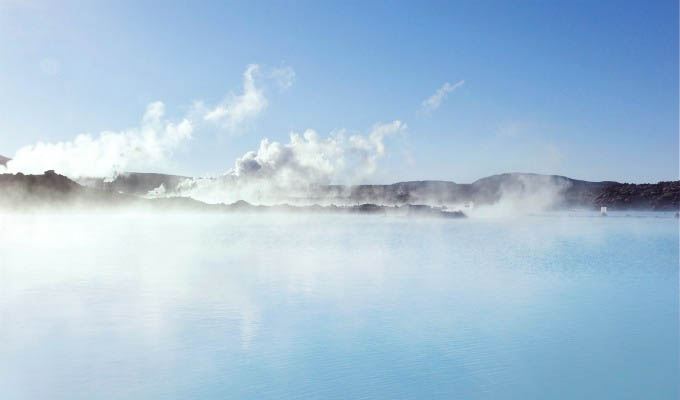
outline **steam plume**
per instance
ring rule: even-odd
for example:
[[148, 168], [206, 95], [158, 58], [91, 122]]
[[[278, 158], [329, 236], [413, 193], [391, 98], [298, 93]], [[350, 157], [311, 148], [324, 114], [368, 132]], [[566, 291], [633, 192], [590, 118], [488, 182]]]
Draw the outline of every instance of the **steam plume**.
[[312, 188], [333, 183], [355, 182], [373, 174], [379, 161], [386, 153], [384, 138], [406, 130], [406, 123], [396, 120], [390, 123], [375, 125], [367, 135], [352, 135], [348, 137], [344, 131], [333, 132], [326, 138], [322, 138], [313, 130], [307, 130], [303, 134], [291, 133], [289, 142], [285, 144], [263, 138], [257, 151], [251, 151], [237, 159], [233, 168], [220, 177], [191, 179], [182, 183], [179, 188], [180, 194], [209, 202], [229, 202], [239, 200], [245, 200], [253, 202], [275, 202], [292, 197], [307, 195]]
[[266, 98], [262, 89], [256, 86], [254, 75], [259, 69], [258, 65], [251, 64], [247, 68], [243, 75], [243, 93], [240, 95], [231, 95], [231, 97], [205, 113], [204, 119], [218, 124], [227, 129], [233, 129], [248, 120], [253, 118], [259, 114], [267, 107], [268, 103]]
[[97, 137], [87, 134], [80, 134], [71, 141], [51, 143], [40, 142], [19, 149], [5, 167], [0, 167], [0, 173], [39, 173], [52, 169], [59, 173], [75, 178], [93, 176], [113, 178], [132, 164], [150, 164], [164, 159], [181, 143], [191, 138], [194, 124], [186, 118], [177, 123], [164, 119], [164, 103], [157, 101], [148, 105], [140, 125], [121, 132], [103, 131]]
[[[234, 95], [211, 109], [198, 102], [191, 113], [175, 123], [165, 118], [165, 105], [159, 101], [149, 104], [139, 126], [120, 132], [105, 131], [96, 136], [89, 134], [79, 134], [72, 140], [53, 143], [41, 142], [20, 148], [5, 166], [0, 165], [0, 173], [41, 173], [50, 169], [75, 179], [85, 177], [102, 177], [111, 179], [133, 166], [137, 168], [150, 166], [169, 157], [175, 149], [190, 139], [201, 121], [210, 121], [226, 129], [233, 131], [259, 115], [267, 107], [267, 100], [264, 94], [264, 89], [256, 84], [256, 75], [260, 66], [252, 64], [247, 67], [243, 75], [243, 94]], [[296, 74], [289, 66], [270, 70], [264, 78], [275, 81], [278, 86], [284, 89], [292, 85]]]

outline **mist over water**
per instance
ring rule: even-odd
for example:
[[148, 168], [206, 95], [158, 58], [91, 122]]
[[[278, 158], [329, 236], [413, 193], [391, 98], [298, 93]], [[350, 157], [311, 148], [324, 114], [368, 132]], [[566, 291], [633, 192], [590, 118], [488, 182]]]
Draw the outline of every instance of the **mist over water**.
[[497, 398], [678, 398], [678, 221], [667, 214], [615, 214], [607, 218], [562, 213], [520, 218], [418, 219], [376, 216], [324, 215], [101, 214], [2, 214], [0, 229], [0, 397], [4, 399], [43, 398], [62, 399], [95, 398]]

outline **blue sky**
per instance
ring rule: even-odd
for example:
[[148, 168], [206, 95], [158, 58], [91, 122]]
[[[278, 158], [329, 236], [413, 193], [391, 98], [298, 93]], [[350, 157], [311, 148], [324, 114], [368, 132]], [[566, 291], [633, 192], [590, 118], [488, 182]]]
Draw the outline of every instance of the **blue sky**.
[[[286, 143], [290, 133], [314, 129], [322, 138], [339, 129], [366, 136], [375, 125], [401, 120], [406, 128], [388, 137], [376, 171], [361, 181], [374, 182], [440, 178], [465, 183], [490, 174], [515, 171], [559, 174], [581, 179], [644, 182], [678, 179], [678, 6], [676, 1], [594, 1], [332, 2], [135, 2], [25, 2], [0, 0], [0, 154], [11, 156], [23, 146], [35, 143], [71, 141], [79, 133], [96, 135], [105, 130], [120, 131], [139, 125], [149, 103], [161, 100], [165, 105], [165, 117], [178, 121], [194, 112], [198, 101], [209, 110], [243, 93], [245, 68], [254, 63], [259, 66], [256, 83], [267, 103], [236, 126], [202, 123], [194, 127], [191, 137], [157, 163], [129, 165], [135, 169], [197, 175], [222, 172], [234, 167], [234, 161], [250, 150], [257, 150], [263, 138]], [[436, 108], [422, 105], [446, 83], [455, 88], [444, 95]], [[289, 85], [280, 85], [275, 71], [295, 71]]]

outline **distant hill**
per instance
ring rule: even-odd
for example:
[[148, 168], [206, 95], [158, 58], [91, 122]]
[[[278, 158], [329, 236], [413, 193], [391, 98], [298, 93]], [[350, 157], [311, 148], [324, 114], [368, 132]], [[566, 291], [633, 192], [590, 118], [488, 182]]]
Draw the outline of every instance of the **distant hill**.
[[373, 204], [364, 204], [340, 207], [334, 206], [293, 206], [289, 205], [267, 206], [252, 205], [244, 201], [238, 201], [232, 204], [208, 204], [186, 197], [175, 197], [152, 199], [147, 199], [128, 194], [123, 194], [109, 190], [102, 190], [83, 186], [53, 171], [46, 171], [43, 175], [7, 174], [0, 174], [0, 209], [16, 211], [30, 211], [38, 209], [81, 211], [106, 208], [107, 209], [133, 206], [137, 210], [155, 211], [228, 212], [251, 213], [282, 212], [383, 214], [392, 213], [407, 216], [443, 218], [464, 218], [465, 214], [459, 211], [451, 211], [436, 207], [422, 206], [387, 207]]
[[[606, 205], [612, 210], [621, 209], [677, 210], [680, 206], [680, 182], [662, 182], [654, 184], [632, 184], [609, 181], [594, 182], [574, 179], [557, 175], [545, 175], [530, 173], [506, 173], [482, 178], [470, 183], [457, 183], [449, 181], [410, 181], [384, 185], [358, 185], [354, 186], [332, 185], [314, 188], [305, 200], [311, 203], [320, 203], [327, 202], [352, 205], [369, 203], [391, 205], [424, 204], [435, 206], [450, 204], [473, 203], [477, 205], [495, 204], [504, 196], [519, 198], [535, 196], [550, 197], [552, 206], [557, 209], [572, 208], [598, 208]], [[168, 193], [173, 193], [179, 183], [188, 178], [183, 176], [145, 173], [127, 173], [108, 183], [100, 179], [90, 181], [87, 186], [135, 195], [143, 195], [163, 184]]]
[[[308, 203], [328, 203], [347, 206], [374, 204], [389, 206], [409, 206], [420, 204], [437, 207], [447, 205], [473, 203], [477, 205], [493, 204], [504, 198], [526, 203], [538, 199], [549, 199], [544, 203], [555, 209], [585, 208], [594, 209], [605, 205], [611, 210], [678, 210], [680, 206], [680, 181], [664, 182], [653, 184], [631, 184], [608, 181], [596, 182], [577, 180], [562, 176], [525, 173], [507, 173], [483, 178], [469, 184], [446, 181], [418, 181], [402, 182], [386, 185], [362, 185], [352, 186], [332, 185], [313, 188], [304, 200]], [[106, 182], [102, 179], [84, 179], [79, 181], [83, 186], [49, 170], [45, 175], [0, 175], [0, 204], [11, 201], [18, 204], [36, 201], [61, 202], [79, 201], [98, 204], [119, 204], [143, 201], [140, 197], [163, 184], [169, 194], [180, 194], [175, 191], [178, 184], [188, 178], [183, 176], [148, 173], [127, 173], [119, 176], [111, 182]], [[201, 208], [209, 205], [190, 199], [176, 199], [157, 199], [157, 204]], [[364, 206], [363, 211], [370, 209]]]
[[196, 211], [206, 211], [219, 209], [219, 205], [211, 205], [189, 198], [145, 199], [134, 195], [108, 190], [102, 190], [84, 186], [64, 176], [51, 171], [47, 171], [43, 174], [35, 175], [19, 173], [15, 174], [0, 174], [0, 208], [18, 211], [38, 208], [82, 210], [87, 209], [127, 207], [132, 206], [149, 209], [176, 209]]
[[0, 165], [5, 166], [10, 159], [10, 158], [0, 155]]
[[[355, 204], [372, 203], [390, 205], [422, 204], [437, 205], [472, 203], [480, 205], [497, 203], [502, 196], [510, 194], [518, 197], [535, 194], [554, 195], [554, 205], [559, 208], [570, 207], [594, 207], [594, 199], [607, 187], [620, 184], [616, 182], [591, 182], [573, 179], [561, 176], [524, 173], [508, 173], [483, 178], [469, 184], [461, 184], [449, 181], [419, 181], [401, 182], [385, 185], [362, 185], [352, 186], [332, 185], [312, 188], [304, 199], [288, 199], [314, 203]], [[131, 173], [122, 174], [109, 183], [101, 179], [82, 179], [77, 182], [93, 188], [141, 196], [163, 184], [167, 192], [182, 195], [175, 191], [179, 183], [190, 178], [183, 176], [148, 173]]]
[[389, 185], [363, 185], [347, 187], [339, 186], [329, 186], [324, 194], [341, 200], [344, 196], [351, 202], [375, 202], [391, 204], [458, 204], [471, 202], [479, 205], [497, 203], [503, 196], [512, 195], [519, 197], [530, 195], [553, 196], [555, 207], [592, 207], [594, 199], [606, 188], [620, 183], [607, 181], [603, 182], [592, 182], [577, 180], [561, 176], [523, 173], [507, 173], [483, 178], [469, 184], [463, 184], [447, 181], [420, 181], [400, 182]]
[[8, 207], [16, 209], [29, 208], [38, 205], [47, 205], [54, 207], [80, 205], [113, 205], [132, 204], [138, 199], [134, 196], [115, 193], [108, 193], [84, 187], [69, 179], [52, 171], [46, 171], [43, 175], [7, 174], [0, 174], [0, 206]]

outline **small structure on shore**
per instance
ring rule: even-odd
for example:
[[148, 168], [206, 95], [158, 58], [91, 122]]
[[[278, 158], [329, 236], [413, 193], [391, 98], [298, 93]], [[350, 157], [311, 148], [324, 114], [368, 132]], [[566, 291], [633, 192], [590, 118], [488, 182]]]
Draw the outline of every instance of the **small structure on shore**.
[[608, 215], [607, 208], [606, 206], [602, 206], [600, 209], [601, 216], [606, 216]]

